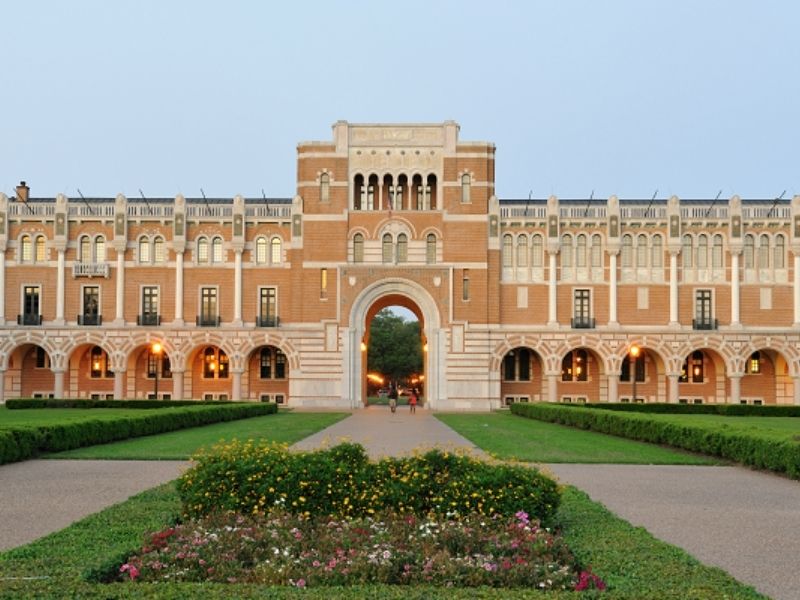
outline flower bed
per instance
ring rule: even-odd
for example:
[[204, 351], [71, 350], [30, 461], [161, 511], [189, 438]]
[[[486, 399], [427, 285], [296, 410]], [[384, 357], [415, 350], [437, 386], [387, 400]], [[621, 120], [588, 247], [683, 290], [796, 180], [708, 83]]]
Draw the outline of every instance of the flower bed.
[[587, 571], [579, 571], [563, 539], [540, 526], [522, 511], [511, 517], [470, 515], [458, 520], [416, 517], [385, 513], [374, 518], [342, 519], [331, 517], [316, 519], [284, 513], [250, 518], [230, 513], [215, 515], [153, 534], [140, 553], [130, 558], [119, 570], [119, 578], [153, 582], [161, 581], [251, 583], [305, 587], [355, 584], [359, 583], [416, 584], [462, 587], [523, 587], [543, 590], [604, 589], [603, 581]]

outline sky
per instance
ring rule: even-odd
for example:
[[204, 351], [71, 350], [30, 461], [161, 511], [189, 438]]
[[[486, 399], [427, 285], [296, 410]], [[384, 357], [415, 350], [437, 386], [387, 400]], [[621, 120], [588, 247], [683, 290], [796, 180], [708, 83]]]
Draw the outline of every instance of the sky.
[[387, 1], [289, 2], [106, 0], [11, 2], [0, 2], [4, 36], [0, 65], [6, 91], [0, 98], [0, 190], [11, 196], [18, 181], [27, 180], [33, 196], [107, 197], [116, 195], [162, 197], [183, 195], [218, 197], [294, 196], [297, 142], [331, 139], [333, 122], [459, 122], [461, 140], [491, 141], [497, 145], [496, 189], [499, 197], [623, 198], [714, 197], [772, 198], [800, 193], [799, 143], [800, 137], [800, 3], [789, 0], [539, 1]]

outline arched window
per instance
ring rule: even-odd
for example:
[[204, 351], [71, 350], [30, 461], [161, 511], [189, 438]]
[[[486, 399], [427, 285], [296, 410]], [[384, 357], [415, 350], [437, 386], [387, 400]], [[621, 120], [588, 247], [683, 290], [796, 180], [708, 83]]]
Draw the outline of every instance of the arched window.
[[582, 268], [586, 266], [587, 252], [587, 237], [583, 234], [577, 235], [576, 267]]
[[212, 251], [211, 262], [218, 264], [223, 262], [223, 242], [221, 237], [215, 237], [212, 241]]
[[767, 269], [769, 266], [769, 236], [766, 234], [762, 234], [759, 239], [758, 256], [758, 269]]
[[320, 177], [320, 201], [325, 203], [329, 202], [330, 177], [327, 173], [323, 173]]
[[95, 258], [96, 262], [106, 262], [106, 253], [105, 240], [103, 236], [97, 236], [95, 239]]
[[24, 262], [32, 262], [33, 256], [32, 251], [32, 241], [30, 236], [24, 235], [21, 239], [20, 243], [21, 249], [21, 260]]
[[365, 196], [366, 192], [363, 175], [359, 174], [354, 176], [353, 195], [353, 210], [360, 210], [365, 206], [366, 198]]
[[94, 262], [91, 251], [91, 240], [89, 236], [81, 236], [79, 245], [80, 249], [80, 253], [79, 260], [84, 263]]
[[755, 239], [753, 235], [747, 234], [744, 241], [744, 265], [746, 269], [753, 269], [755, 265]]
[[471, 178], [469, 174], [463, 174], [461, 180], [462, 191], [461, 200], [462, 203], [471, 203], [471, 196], [470, 198], [471, 191]]
[[598, 234], [594, 234], [591, 239], [591, 266], [594, 268], [598, 268], [603, 266], [602, 259], [602, 237]]
[[691, 268], [692, 266], [693, 243], [691, 235], [683, 235], [682, 242], [682, 248], [681, 252], [682, 256], [682, 264], [685, 269]]
[[663, 267], [663, 248], [662, 239], [661, 235], [657, 234], [652, 237], [651, 256], [651, 266], [654, 268], [659, 268]]
[[364, 236], [360, 233], [356, 233], [353, 238], [353, 261], [357, 263], [363, 262], [364, 258]]
[[533, 267], [543, 267], [543, 237], [539, 234], [535, 234], [532, 239], [532, 259], [531, 263]]
[[139, 240], [139, 247], [138, 251], [140, 263], [151, 263], [150, 244], [149, 239], [145, 237], [141, 237]]
[[270, 260], [271, 264], [276, 265], [282, 263], [282, 243], [280, 238], [274, 236], [270, 243]]
[[588, 381], [588, 352], [584, 349], [577, 349], [566, 354], [562, 361], [562, 381]]
[[90, 378], [100, 378], [108, 374], [107, 355], [105, 351], [100, 346], [94, 346], [90, 353]]
[[518, 352], [518, 381], [530, 381], [531, 377], [531, 351], [526, 348], [520, 348]]
[[761, 372], [761, 357], [760, 352], [756, 351], [751, 356], [746, 367], [746, 371], [751, 374], [757, 374]]
[[561, 264], [562, 268], [572, 268], [573, 258], [572, 236], [568, 234], [563, 234], [561, 242]]
[[521, 234], [517, 239], [517, 267], [527, 267], [528, 263], [528, 249], [527, 236]]
[[391, 263], [393, 256], [393, 244], [392, 237], [389, 233], [385, 233], [382, 238], [382, 259], [384, 263]]
[[46, 257], [46, 241], [44, 236], [37, 236], [35, 243], [35, 258], [36, 262], [41, 262], [45, 261]]
[[407, 262], [408, 246], [408, 242], [406, 234], [402, 233], [398, 235], [397, 240], [396, 257], [397, 263], [402, 263]]
[[502, 266], [505, 268], [511, 268], [513, 265], [513, 239], [510, 234], [506, 234], [503, 238], [502, 255]]
[[154, 239], [153, 246], [154, 262], [158, 264], [163, 264], [165, 261], [165, 248], [164, 239], [161, 237], [157, 237]]
[[643, 234], [637, 235], [636, 262], [636, 266], [639, 268], [643, 268], [647, 267], [647, 259], [648, 251], [647, 236]]
[[713, 237], [712, 260], [712, 268], [719, 269], [723, 267], [723, 238], [721, 234], [717, 234]]
[[698, 268], [705, 268], [709, 265], [707, 264], [708, 254], [708, 237], [704, 234], [700, 234], [698, 238], [698, 248], [697, 253], [696, 264]]
[[204, 263], [208, 262], [209, 258], [209, 250], [208, 239], [204, 237], [200, 237], [197, 242], [197, 263]]
[[229, 366], [229, 360], [226, 353], [223, 350], [212, 347], [207, 347], [203, 353], [203, 377], [207, 379], [224, 379], [228, 378]]
[[261, 264], [267, 263], [268, 257], [268, 243], [266, 237], [259, 237], [256, 241], [256, 263]]
[[426, 239], [426, 264], [436, 264], [437, 244], [437, 239], [435, 234], [429, 233]]
[[622, 237], [621, 260], [621, 266], [624, 268], [629, 268], [633, 266], [632, 261], [632, 251], [633, 239], [631, 235], [626, 234]]
[[679, 379], [680, 382], [686, 383], [690, 382], [695, 383], [703, 383], [704, 379], [704, 353], [700, 350], [696, 350], [685, 360]]
[[773, 263], [774, 269], [784, 269], [786, 264], [785, 259], [785, 237], [781, 234], [777, 234], [775, 237], [775, 241]]

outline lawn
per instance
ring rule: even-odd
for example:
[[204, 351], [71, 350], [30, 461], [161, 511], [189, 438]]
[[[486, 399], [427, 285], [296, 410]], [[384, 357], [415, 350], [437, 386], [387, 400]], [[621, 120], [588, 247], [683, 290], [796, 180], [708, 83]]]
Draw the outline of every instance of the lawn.
[[19, 409], [9, 410], [5, 405], [0, 405], [0, 428], [8, 426], [31, 426], [54, 425], [98, 420], [107, 421], [134, 416], [152, 415], [154, 410], [167, 411], [186, 409], [188, 407], [181, 407], [158, 409], [120, 409], [116, 408], [108, 409], [62, 408], [30, 409]]
[[[277, 414], [251, 418], [137, 438], [46, 455], [47, 458], [82, 459], [107, 459], [174, 460], [187, 459], [200, 448], [210, 446], [223, 439], [230, 440], [234, 438], [241, 440], [250, 439], [293, 443], [337, 422], [346, 417], [348, 413], [310, 413], [280, 412]], [[89, 411], [80, 411], [103, 414], [107, 409], [96, 409]], [[31, 411], [10, 411], [15, 412], [46, 412], [51, 409]]]
[[483, 449], [501, 458], [513, 458], [524, 461], [548, 463], [678, 464], [699, 465], [719, 464], [719, 460], [650, 444], [531, 419], [526, 419], [504, 412], [486, 414], [437, 414], [438, 418]]
[[695, 426], [718, 430], [730, 433], [744, 433], [770, 439], [782, 441], [793, 440], [800, 441], [800, 418], [781, 417], [745, 416], [728, 416], [705, 414], [662, 414], [625, 412], [626, 417], [631, 415], [642, 419], [667, 422], [687, 426]]

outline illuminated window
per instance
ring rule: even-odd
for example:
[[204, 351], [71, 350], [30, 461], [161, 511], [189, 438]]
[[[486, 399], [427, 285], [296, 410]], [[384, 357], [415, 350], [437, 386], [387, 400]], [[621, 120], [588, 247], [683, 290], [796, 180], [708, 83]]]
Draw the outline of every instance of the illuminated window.
[[139, 263], [150, 263], [151, 259], [150, 248], [150, 242], [146, 237], [142, 237], [139, 241]]
[[227, 355], [223, 350], [213, 347], [207, 347], [203, 353], [203, 377], [207, 379], [224, 379], [228, 378], [228, 369], [229, 363]]
[[24, 235], [21, 239], [20, 243], [21, 247], [21, 260], [24, 262], [32, 262], [32, 241], [30, 236]]
[[576, 381], [583, 382], [588, 381], [588, 354], [586, 350], [582, 349], [577, 349], [566, 354], [562, 361], [562, 381]]
[[154, 257], [154, 262], [158, 264], [163, 264], [165, 261], [165, 246], [163, 238], [159, 237], [156, 237], [153, 243]]
[[95, 258], [96, 262], [106, 262], [106, 254], [105, 239], [101, 236], [97, 236], [95, 239]]
[[704, 355], [702, 351], [698, 350], [693, 352], [685, 361], [680, 374], [679, 381], [685, 383], [689, 382], [696, 383], [703, 383], [704, 377]]
[[208, 262], [209, 258], [209, 247], [207, 238], [202, 237], [197, 240], [197, 263], [204, 263]]
[[256, 262], [260, 264], [264, 264], [267, 262], [267, 258], [268, 244], [267, 239], [263, 237], [259, 237], [256, 241]]
[[218, 264], [223, 262], [223, 240], [219, 237], [215, 237], [212, 241], [212, 251], [211, 262]]
[[46, 239], [42, 236], [37, 236], [35, 244], [35, 258], [36, 262], [41, 262], [45, 261], [46, 257]]
[[270, 242], [270, 261], [272, 265], [279, 265], [282, 261], [282, 243], [280, 238], [274, 237]]
[[80, 247], [80, 254], [79, 258], [81, 262], [92, 262], [93, 259], [91, 251], [91, 239], [87, 236], [82, 236], [80, 240], [79, 249]]
[[760, 352], [754, 352], [751, 356], [748, 362], [748, 372], [752, 374], [759, 374], [761, 371], [761, 361]]

